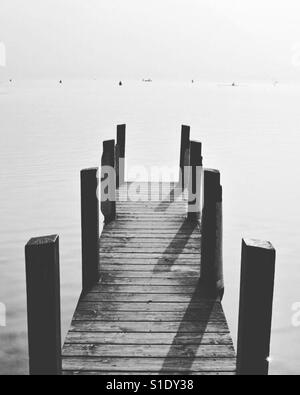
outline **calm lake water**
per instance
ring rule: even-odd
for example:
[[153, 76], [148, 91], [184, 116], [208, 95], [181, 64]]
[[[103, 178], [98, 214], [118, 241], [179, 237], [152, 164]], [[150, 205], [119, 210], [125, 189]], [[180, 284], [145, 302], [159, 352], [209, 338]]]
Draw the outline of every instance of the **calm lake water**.
[[7, 310], [7, 328], [0, 327], [0, 374], [28, 374], [24, 253], [24, 246], [30, 237], [56, 233], [60, 235], [61, 260], [62, 314], [64, 335], [67, 329], [79, 295], [81, 278], [80, 234], [80, 205], [79, 172], [82, 168], [99, 165], [102, 140], [115, 137], [115, 124], [127, 123], [127, 149], [128, 167], [143, 164], [175, 167], [179, 160], [180, 124], [191, 124], [193, 138], [203, 141], [205, 166], [221, 169], [224, 189], [224, 261], [226, 288], [224, 306], [235, 340], [237, 328], [241, 238], [246, 237], [269, 239], [277, 249], [277, 263], [272, 342], [271, 374], [296, 374], [300, 372], [300, 329], [292, 326], [292, 305], [300, 300], [300, 245], [299, 241], [300, 197], [300, 157], [299, 153], [300, 131], [300, 86], [263, 84], [246, 84], [233, 88], [222, 84], [158, 83], [127, 82], [121, 88], [115, 83], [93, 81], [85, 82], [66, 82], [61, 86], [55, 81], [0, 83], [0, 272], [0, 303], [5, 303]]

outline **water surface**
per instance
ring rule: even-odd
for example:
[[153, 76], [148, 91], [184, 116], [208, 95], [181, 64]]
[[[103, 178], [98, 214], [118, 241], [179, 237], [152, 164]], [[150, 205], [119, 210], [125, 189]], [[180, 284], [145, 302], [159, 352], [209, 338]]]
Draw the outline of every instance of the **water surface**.
[[102, 140], [115, 137], [115, 124], [127, 123], [127, 148], [128, 168], [144, 164], [149, 168], [154, 165], [177, 166], [179, 156], [180, 124], [192, 125], [192, 137], [203, 142], [205, 166], [221, 169], [224, 189], [224, 259], [226, 292], [223, 304], [235, 339], [237, 325], [241, 237], [252, 237], [270, 240], [277, 249], [277, 262], [272, 341], [271, 373], [300, 373], [300, 329], [292, 326], [292, 305], [300, 300], [299, 244], [300, 192], [298, 181], [300, 177], [300, 159], [298, 154], [300, 137], [299, 86], [263, 84], [245, 84], [235, 88], [216, 83], [202, 84], [154, 82], [150, 84], [139, 82], [127, 82], [120, 88], [117, 83], [93, 81], [80, 82], [66, 81], [61, 86], [55, 81], [17, 82], [12, 84], [0, 83], [0, 269], [0, 301], [7, 305], [7, 328], [0, 328], [0, 373], [13, 373], [28, 374], [27, 350], [24, 246], [31, 237], [56, 233], [60, 235], [62, 287], [62, 314], [64, 335], [67, 329], [79, 295], [81, 278], [80, 233], [80, 205], [79, 172], [84, 167], [99, 166]]

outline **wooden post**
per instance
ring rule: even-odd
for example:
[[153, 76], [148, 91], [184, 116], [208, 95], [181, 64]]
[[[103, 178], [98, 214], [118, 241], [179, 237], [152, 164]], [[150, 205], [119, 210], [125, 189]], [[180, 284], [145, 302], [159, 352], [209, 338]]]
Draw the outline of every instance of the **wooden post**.
[[116, 184], [117, 188], [124, 184], [125, 180], [125, 155], [126, 133], [126, 126], [125, 124], [123, 125], [118, 125], [117, 128], [117, 134], [116, 155]]
[[190, 161], [188, 183], [188, 220], [193, 221], [197, 221], [200, 219], [201, 205], [201, 196], [202, 174], [202, 168], [203, 164], [202, 153], [202, 146], [201, 142], [191, 141], [190, 146]]
[[29, 355], [29, 369], [31, 375], [60, 375], [62, 370], [61, 361], [61, 323], [60, 300], [60, 284], [59, 261], [59, 237], [55, 235], [51, 236], [31, 239], [25, 247], [26, 267], [27, 297], [28, 327]]
[[184, 190], [186, 186], [185, 173], [184, 168], [190, 164], [187, 161], [189, 156], [188, 155], [190, 147], [190, 127], [188, 126], [182, 125], [181, 136], [180, 160], [180, 178], [179, 182], [180, 182], [182, 186], [182, 190]]
[[222, 197], [222, 188], [220, 182], [220, 173], [218, 170], [210, 169], [204, 169], [204, 203], [202, 217], [202, 232], [201, 255], [201, 278], [205, 287], [207, 287], [208, 293], [216, 296], [222, 299], [224, 294], [223, 261], [223, 253], [222, 249], [223, 237]]
[[103, 142], [103, 152], [101, 164], [101, 210], [104, 216], [105, 220], [105, 225], [116, 219], [116, 183], [115, 160], [115, 140], [109, 140]]
[[242, 245], [241, 289], [240, 294], [239, 328], [238, 333], [238, 344], [237, 369], [239, 375], [268, 375], [269, 368], [270, 346], [274, 284], [275, 270], [275, 261], [276, 253], [271, 243], [263, 241], [251, 240], [243, 240]]
[[85, 169], [81, 171], [81, 218], [82, 240], [82, 280], [83, 292], [85, 293], [90, 290], [93, 285], [98, 281], [99, 277], [99, 211], [98, 188], [98, 168], [92, 168], [90, 169]]

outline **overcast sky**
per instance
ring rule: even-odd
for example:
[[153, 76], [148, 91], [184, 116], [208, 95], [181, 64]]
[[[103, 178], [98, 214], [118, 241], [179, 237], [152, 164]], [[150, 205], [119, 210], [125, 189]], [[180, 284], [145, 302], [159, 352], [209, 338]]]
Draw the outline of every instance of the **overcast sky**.
[[0, 41], [6, 46], [7, 68], [0, 67], [0, 74], [14, 78], [114, 78], [121, 79], [150, 77], [165, 79], [199, 79], [219, 81], [227, 80], [270, 79], [300, 79], [300, 0], [0, 0]]

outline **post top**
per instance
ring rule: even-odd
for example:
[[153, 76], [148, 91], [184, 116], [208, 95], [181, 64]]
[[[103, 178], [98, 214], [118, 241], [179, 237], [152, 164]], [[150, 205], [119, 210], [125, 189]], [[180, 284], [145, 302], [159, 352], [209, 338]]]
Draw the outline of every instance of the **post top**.
[[92, 172], [98, 172], [99, 168], [97, 167], [93, 167], [89, 168], [83, 169], [82, 168], [81, 173]]
[[48, 236], [36, 237], [29, 240], [29, 241], [27, 244], [27, 246], [40, 246], [50, 244], [54, 244], [59, 238], [59, 236], [57, 235], [50, 235]]
[[184, 138], [189, 139], [190, 137], [190, 130], [191, 130], [190, 126], [184, 125], [183, 124], [181, 128], [182, 138]]
[[209, 168], [205, 168], [204, 170], [205, 172], [212, 173], [220, 175], [220, 171], [216, 169]]
[[259, 248], [267, 250], [275, 250], [271, 242], [263, 240], [247, 238], [242, 240], [244, 242], [246, 246], [250, 247]]
[[115, 144], [115, 140], [105, 140], [107, 141], [103, 141], [103, 147], [104, 151], [107, 150], [114, 148], [112, 149], [114, 149]]
[[193, 144], [198, 144], [202, 146], [202, 142], [198, 140], [191, 140], [190, 143]]

